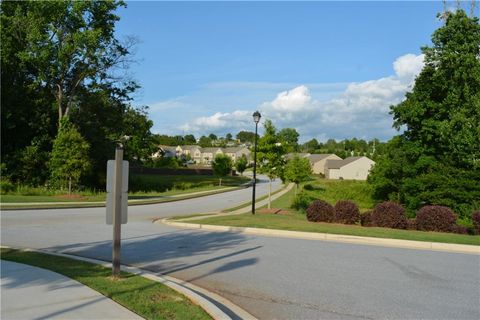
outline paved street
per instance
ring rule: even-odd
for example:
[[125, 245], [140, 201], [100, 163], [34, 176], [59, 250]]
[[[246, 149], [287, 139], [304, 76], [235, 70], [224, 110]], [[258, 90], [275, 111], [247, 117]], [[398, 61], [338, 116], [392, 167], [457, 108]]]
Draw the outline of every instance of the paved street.
[[[316, 319], [320, 318], [339, 319], [421, 318], [442, 319], [480, 319], [480, 257], [473, 255], [368, 246], [319, 241], [253, 236], [231, 233], [184, 230], [151, 223], [151, 218], [214, 211], [248, 201], [252, 193], [249, 189], [172, 203], [129, 207], [129, 224], [122, 226], [122, 262], [162, 273], [192, 282], [224, 296], [262, 319]], [[73, 209], [2, 212], [1, 240], [3, 245], [39, 248], [72, 253], [84, 256], [109, 260], [111, 256], [111, 242], [112, 228], [104, 223], [104, 208]], [[268, 183], [260, 183], [258, 189], [259, 196], [266, 193]]]

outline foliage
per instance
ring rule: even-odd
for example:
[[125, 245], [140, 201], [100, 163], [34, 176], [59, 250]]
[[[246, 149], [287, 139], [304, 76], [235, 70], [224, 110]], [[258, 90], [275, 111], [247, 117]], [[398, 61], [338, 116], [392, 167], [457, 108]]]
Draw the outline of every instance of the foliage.
[[209, 137], [203, 136], [201, 136], [199, 140], [199, 146], [204, 147], [211, 147], [212, 145], [212, 141]]
[[3, 176], [1, 180], [0, 178], [0, 194], [4, 195], [9, 193], [13, 191], [15, 188], [15, 187], [10, 180], [4, 177]]
[[280, 142], [279, 137], [276, 132], [276, 129], [270, 120], [266, 120], [264, 124], [265, 129], [264, 134], [258, 141], [257, 157], [259, 165], [259, 172], [266, 174], [271, 180], [282, 175], [284, 167], [284, 161], [283, 156], [286, 152], [285, 145]]
[[303, 193], [299, 193], [293, 200], [291, 206], [291, 208], [304, 212], [314, 200], [312, 197], [302, 192]]
[[74, 187], [79, 184], [80, 179], [91, 167], [88, 154], [89, 150], [89, 145], [72, 124], [68, 121], [67, 117], [62, 120], [62, 125], [54, 142], [53, 148], [50, 159], [51, 179], [52, 184], [62, 188], [67, 186], [70, 181]]
[[300, 183], [305, 181], [309, 179], [312, 173], [312, 169], [309, 160], [305, 158], [301, 158], [296, 154], [291, 160], [289, 160], [285, 166], [284, 172], [284, 176], [285, 180], [290, 181], [295, 183], [297, 187]]
[[231, 158], [228, 156], [223, 154], [220, 154], [216, 155], [214, 160], [212, 163], [212, 168], [215, 174], [216, 175], [222, 177], [227, 175], [231, 173], [233, 164]]
[[363, 212], [365, 213], [360, 214], [360, 224], [365, 227], [371, 227], [373, 226], [372, 213], [374, 212], [370, 211]]
[[406, 229], [409, 230], [417, 230], [417, 223], [415, 218], [409, 218], [411, 219], [407, 219], [407, 224]]
[[298, 143], [299, 133], [293, 128], [284, 128], [278, 132], [278, 136], [279, 142], [280, 142], [285, 145], [287, 152], [298, 152], [299, 148], [298, 147]]
[[125, 159], [135, 163], [141, 163], [150, 159], [151, 155], [155, 152], [156, 148], [152, 134], [150, 130], [153, 125], [152, 121], [147, 118], [147, 108], [134, 109], [130, 107], [126, 109], [123, 118], [123, 122], [122, 129], [124, 133], [124, 136], [128, 137], [124, 143], [125, 154], [124, 155]]
[[462, 219], [469, 219], [471, 209], [479, 209], [480, 187], [478, 183], [480, 176], [480, 120], [480, 26], [478, 17], [468, 17], [462, 9], [455, 12], [446, 12], [445, 23], [432, 34], [432, 46], [423, 48], [425, 65], [415, 82], [412, 92], [407, 93], [404, 101], [397, 105], [391, 107], [395, 127], [405, 131], [389, 143], [385, 156], [378, 160], [369, 179], [375, 191], [374, 195], [378, 200], [393, 199], [403, 202], [411, 214], [423, 204], [431, 204], [449, 206], [459, 213]]
[[399, 204], [395, 202], [391, 201], [386, 201], [376, 205], [372, 213], [372, 221], [375, 226], [399, 229], [405, 229], [407, 225], [407, 219], [405, 213], [405, 209]]
[[475, 232], [475, 233], [480, 235], [480, 211], [477, 211], [472, 214], [472, 219]]
[[179, 159], [175, 157], [159, 157], [154, 159], [153, 159], [147, 163], [148, 167], [157, 168], [171, 168], [175, 169], [181, 167], [183, 162]]
[[246, 170], [248, 163], [248, 161], [245, 155], [242, 155], [241, 157], [236, 160], [235, 165], [236, 171], [237, 171], [242, 175], [244, 174], [242, 173]]
[[307, 213], [307, 220], [314, 222], [333, 222], [335, 219], [335, 214], [334, 207], [328, 203], [322, 200], [314, 200], [308, 207], [306, 211]]
[[351, 156], [367, 156], [376, 161], [378, 156], [383, 155], [385, 143], [381, 142], [377, 139], [373, 139], [368, 141], [361, 139], [354, 138], [350, 139], [345, 139], [337, 142], [335, 139], [329, 139], [323, 143], [319, 142], [315, 139], [311, 139], [298, 147], [303, 152], [315, 154], [335, 154], [343, 158]]
[[349, 224], [356, 224], [360, 219], [360, 212], [358, 206], [354, 202], [346, 200], [342, 200], [337, 202], [334, 208], [335, 210], [335, 221], [340, 223]]
[[[246, 131], [241, 131], [236, 135], [236, 139], [243, 143], [248, 142], [253, 144], [255, 139], [255, 134], [254, 132]], [[258, 135], [257, 136], [258, 138]]]
[[416, 219], [417, 230], [431, 231], [452, 232], [456, 223], [457, 218], [453, 211], [449, 208], [444, 206], [424, 206], [417, 212]]

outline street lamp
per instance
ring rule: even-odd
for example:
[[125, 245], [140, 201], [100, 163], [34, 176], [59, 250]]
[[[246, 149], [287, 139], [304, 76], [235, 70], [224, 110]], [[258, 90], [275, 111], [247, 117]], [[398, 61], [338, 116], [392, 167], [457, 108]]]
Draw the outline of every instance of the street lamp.
[[253, 175], [253, 179], [252, 200], [252, 214], [255, 214], [255, 201], [256, 181], [256, 171], [257, 151], [257, 138], [258, 122], [260, 121], [261, 115], [257, 110], [253, 114], [253, 119], [255, 123], [255, 127], [254, 148], [254, 156]]

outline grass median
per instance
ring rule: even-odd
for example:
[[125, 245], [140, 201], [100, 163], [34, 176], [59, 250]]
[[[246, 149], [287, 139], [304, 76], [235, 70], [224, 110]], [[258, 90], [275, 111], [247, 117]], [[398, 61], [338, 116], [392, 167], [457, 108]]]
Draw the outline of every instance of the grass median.
[[71, 278], [93, 289], [146, 319], [212, 319], [209, 315], [200, 307], [191, 302], [188, 298], [160, 283], [122, 271], [120, 278], [115, 281], [111, 276], [111, 269], [98, 265], [58, 256], [34, 252], [28, 252], [1, 248], [1, 259], [30, 265], [53, 271]]
[[272, 207], [287, 209], [288, 214], [259, 214], [253, 215], [249, 213], [245, 214], [228, 216], [215, 217], [189, 221], [189, 223], [194, 223], [240, 227], [246, 227], [311, 232], [350, 235], [357, 236], [411, 240], [420, 241], [476, 245], [480, 245], [480, 236], [465, 235], [449, 233], [430, 232], [371, 227], [364, 227], [357, 225], [349, 225], [326, 223], [316, 223], [307, 221], [305, 214], [289, 208], [294, 196], [294, 191], [293, 189], [272, 202]]

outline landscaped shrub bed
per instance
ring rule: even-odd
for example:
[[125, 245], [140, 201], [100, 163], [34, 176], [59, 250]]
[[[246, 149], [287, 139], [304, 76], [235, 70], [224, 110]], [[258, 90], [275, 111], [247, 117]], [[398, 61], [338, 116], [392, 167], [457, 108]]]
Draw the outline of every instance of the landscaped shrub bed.
[[474, 229], [476, 234], [480, 234], [480, 211], [477, 211], [472, 214], [472, 218]]
[[428, 231], [453, 232], [460, 229], [456, 228], [456, 223], [457, 217], [454, 213], [450, 208], [444, 206], [432, 205], [422, 207], [417, 213], [416, 218], [417, 230]]
[[335, 212], [333, 206], [326, 202], [321, 200], [314, 200], [307, 209], [307, 220], [314, 222], [333, 222], [335, 218]]
[[373, 226], [372, 217], [372, 211], [366, 211], [360, 215], [360, 221], [361, 225], [365, 227], [369, 227]]
[[376, 205], [373, 211], [372, 216], [372, 220], [374, 225], [379, 227], [383, 227], [399, 229], [406, 229], [407, 225], [407, 220], [404, 207], [399, 204], [395, 202], [391, 201], [386, 201]]
[[334, 208], [335, 212], [335, 221], [340, 223], [349, 224], [353, 224], [357, 223], [360, 219], [360, 212], [358, 206], [354, 202], [346, 200], [341, 200], [336, 203]]

